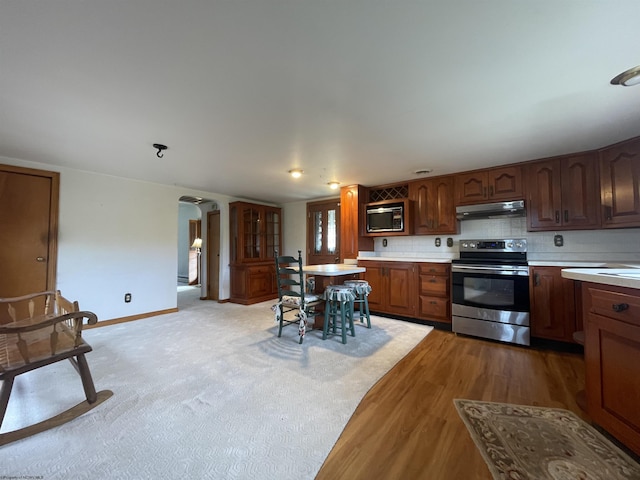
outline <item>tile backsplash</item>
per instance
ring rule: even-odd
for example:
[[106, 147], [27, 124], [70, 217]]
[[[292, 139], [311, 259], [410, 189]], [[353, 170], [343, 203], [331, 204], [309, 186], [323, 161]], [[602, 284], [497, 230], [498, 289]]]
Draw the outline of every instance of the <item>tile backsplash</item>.
[[[511, 218], [468, 220], [460, 223], [460, 233], [456, 235], [398, 236], [375, 238], [375, 256], [399, 257], [454, 258], [458, 256], [458, 244], [460, 239], [481, 239], [524, 238], [528, 240], [528, 258], [532, 261], [580, 261], [609, 262], [613, 261], [630, 262], [640, 262], [640, 228], [618, 229], [606, 230], [527, 232], [526, 225], [526, 218]], [[561, 248], [554, 245], [554, 236], [557, 234], [562, 235], [564, 244]], [[453, 247], [447, 247], [447, 238], [453, 238]], [[436, 246], [436, 238], [441, 239], [441, 247]], [[383, 247], [383, 238], [387, 238], [387, 246]]]

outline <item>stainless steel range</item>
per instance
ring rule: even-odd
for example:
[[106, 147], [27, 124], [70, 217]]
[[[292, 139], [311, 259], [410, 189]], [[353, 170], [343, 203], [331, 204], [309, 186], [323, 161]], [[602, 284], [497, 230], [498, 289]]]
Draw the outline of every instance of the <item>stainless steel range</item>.
[[529, 268], [527, 262], [527, 239], [503, 239], [499, 240], [460, 240], [460, 258], [452, 261], [452, 331], [459, 333], [524, 345], [530, 345], [530, 331]]

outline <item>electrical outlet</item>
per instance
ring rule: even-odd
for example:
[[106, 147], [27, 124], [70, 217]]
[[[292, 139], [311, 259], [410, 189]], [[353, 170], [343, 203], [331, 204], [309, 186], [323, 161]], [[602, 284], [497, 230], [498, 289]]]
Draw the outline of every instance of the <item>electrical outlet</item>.
[[554, 245], [557, 247], [562, 247], [564, 243], [562, 235], [557, 234], [557, 235], [554, 236]]
[[126, 303], [130, 303], [132, 299], [132, 297], [131, 293], [126, 293], [124, 296], [124, 302]]
[[447, 239], [447, 247], [453, 247], [453, 238], [449, 237]]
[[439, 237], [438, 236], [435, 240], [435, 245], [436, 247], [440, 247], [441, 245], [441, 238]]

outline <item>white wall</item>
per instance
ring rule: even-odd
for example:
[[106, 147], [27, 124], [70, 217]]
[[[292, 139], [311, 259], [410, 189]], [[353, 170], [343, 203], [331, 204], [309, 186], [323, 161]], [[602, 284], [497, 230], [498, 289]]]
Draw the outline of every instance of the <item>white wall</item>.
[[[101, 321], [175, 308], [177, 304], [176, 276], [177, 266], [179, 198], [184, 195], [198, 196], [215, 200], [221, 212], [220, 299], [229, 298], [229, 265], [228, 204], [231, 198], [224, 195], [156, 184], [7, 158], [0, 158], [0, 163], [60, 172], [60, 189], [57, 285], [64, 295], [79, 302], [81, 308], [95, 312]], [[132, 293], [132, 303], [124, 303], [124, 293]], [[206, 223], [203, 218], [203, 231]]]
[[[460, 222], [460, 233], [456, 235], [438, 235], [395, 237], [387, 237], [387, 247], [382, 247], [382, 238], [375, 238], [375, 255], [380, 256], [434, 257], [439, 258], [443, 257], [454, 258], [458, 256], [459, 239], [528, 238], [528, 258], [532, 261], [582, 261], [605, 262], [626, 261], [640, 262], [640, 228], [602, 230], [543, 232], [526, 232], [526, 218], [504, 218], [502, 219], [470, 220]], [[555, 247], [553, 240], [554, 234], [562, 234], [564, 241], [564, 247]], [[455, 241], [452, 248], [446, 247], [446, 240], [450, 236]], [[441, 237], [441, 247], [435, 247], [435, 240]]]
[[297, 256], [297, 250], [302, 250], [303, 263], [306, 263], [306, 234], [307, 230], [306, 221], [306, 201], [300, 201], [298, 202], [293, 202], [282, 205], [283, 213], [283, 254]]

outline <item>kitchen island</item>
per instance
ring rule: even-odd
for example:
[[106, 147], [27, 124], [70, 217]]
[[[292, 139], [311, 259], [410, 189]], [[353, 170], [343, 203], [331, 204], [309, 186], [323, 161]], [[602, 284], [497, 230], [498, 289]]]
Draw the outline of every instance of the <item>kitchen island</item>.
[[581, 295], [584, 332], [586, 409], [593, 421], [619, 440], [634, 452], [640, 456], [640, 360], [640, 269], [628, 268], [572, 268], [562, 270], [562, 277], [576, 281]]

